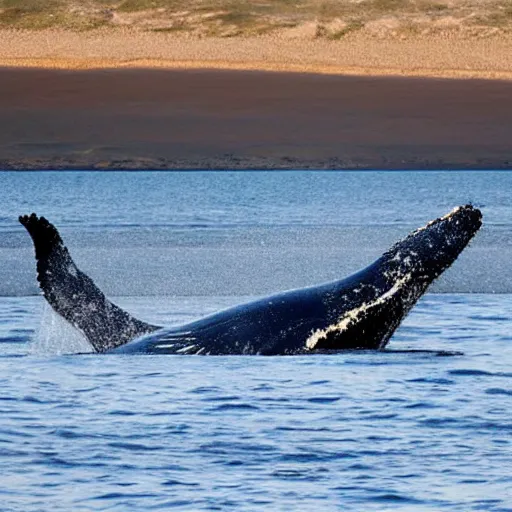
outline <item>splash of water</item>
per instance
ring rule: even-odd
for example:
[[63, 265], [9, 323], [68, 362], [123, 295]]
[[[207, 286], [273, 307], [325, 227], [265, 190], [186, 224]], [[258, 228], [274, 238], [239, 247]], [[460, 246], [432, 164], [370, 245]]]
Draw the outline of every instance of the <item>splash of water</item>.
[[92, 348], [82, 333], [81, 333], [61, 317], [53, 311], [50, 305], [44, 302], [40, 325], [35, 335], [30, 347], [30, 352], [35, 355], [45, 355], [43, 356], [82, 353], [88, 353], [93, 352]]

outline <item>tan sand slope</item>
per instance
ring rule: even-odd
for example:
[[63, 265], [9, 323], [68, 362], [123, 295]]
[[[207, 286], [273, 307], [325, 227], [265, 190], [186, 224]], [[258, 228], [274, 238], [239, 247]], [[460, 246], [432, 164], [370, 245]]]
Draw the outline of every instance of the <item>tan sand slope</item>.
[[366, 37], [335, 41], [298, 39], [283, 39], [276, 36], [237, 38], [199, 38], [178, 37], [169, 34], [119, 30], [99, 30], [81, 33], [58, 30], [32, 31], [0, 31], [0, 65], [77, 69], [124, 67], [242, 69], [310, 72], [336, 74], [352, 74], [485, 78], [512, 78], [512, 37], [497, 37], [481, 39], [426, 37], [407, 40], [382, 40]]

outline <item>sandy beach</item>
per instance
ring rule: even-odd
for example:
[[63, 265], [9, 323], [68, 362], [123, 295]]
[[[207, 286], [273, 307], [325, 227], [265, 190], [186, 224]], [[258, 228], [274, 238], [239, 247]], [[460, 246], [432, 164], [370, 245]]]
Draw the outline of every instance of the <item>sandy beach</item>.
[[92, 31], [83, 34], [61, 31], [0, 31], [0, 118], [3, 128], [0, 134], [0, 168], [30, 169], [35, 168], [350, 168], [512, 168], [512, 104], [512, 62], [511, 41], [505, 38], [460, 40], [447, 38], [404, 41], [356, 39], [340, 42], [313, 40], [296, 41], [268, 38], [214, 39], [179, 38], [165, 34]]
[[270, 36], [225, 38], [215, 37], [201, 38], [143, 31], [116, 29], [76, 32], [55, 29], [42, 31], [0, 30], [0, 67], [36, 67], [54, 69], [110, 69], [114, 68], [215, 69], [302, 72], [339, 75], [404, 76], [411, 77], [512, 79], [512, 35], [481, 38], [468, 38], [451, 35], [403, 39], [356, 36], [337, 41], [321, 39], [299, 33], [296, 37], [291, 37], [282, 32]]

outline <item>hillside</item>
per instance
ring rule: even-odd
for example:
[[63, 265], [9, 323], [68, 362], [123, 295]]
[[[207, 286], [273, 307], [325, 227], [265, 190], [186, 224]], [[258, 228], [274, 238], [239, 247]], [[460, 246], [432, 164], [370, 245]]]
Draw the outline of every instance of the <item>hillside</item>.
[[483, 37], [512, 32], [512, 0], [262, 0], [122, 0], [115, 1], [95, 0], [0, 0], [0, 28], [29, 29], [62, 28], [80, 31], [103, 27], [126, 27], [139, 30], [188, 34], [198, 37], [230, 37], [278, 33], [292, 39], [297, 38], [314, 39], [319, 38], [335, 40], [349, 37], [353, 34], [399, 39], [429, 35], [454, 35], [466, 37]]

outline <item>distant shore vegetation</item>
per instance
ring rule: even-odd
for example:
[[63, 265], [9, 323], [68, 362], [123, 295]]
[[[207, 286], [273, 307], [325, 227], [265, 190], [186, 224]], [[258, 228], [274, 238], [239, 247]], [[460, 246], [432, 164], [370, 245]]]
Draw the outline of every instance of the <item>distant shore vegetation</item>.
[[320, 38], [337, 40], [359, 32], [377, 36], [405, 37], [418, 34], [459, 33], [470, 36], [481, 36], [512, 32], [512, 0], [187, 0], [120, 0], [116, 1], [94, 0], [0, 0], [0, 28], [40, 30], [51, 28], [62, 28], [78, 31], [109, 27], [122, 27], [148, 31], [188, 34], [199, 37], [223, 37], [252, 36], [279, 33], [295, 38]]

